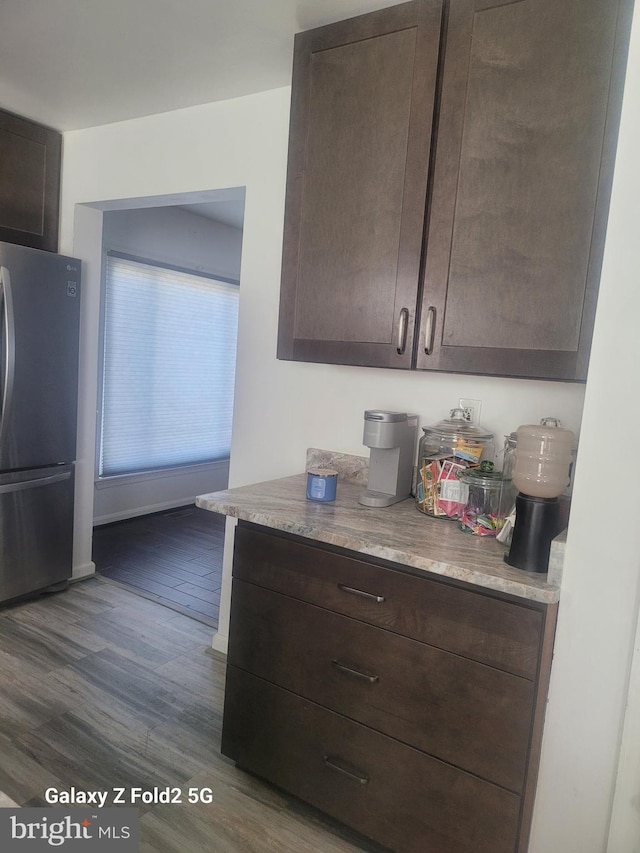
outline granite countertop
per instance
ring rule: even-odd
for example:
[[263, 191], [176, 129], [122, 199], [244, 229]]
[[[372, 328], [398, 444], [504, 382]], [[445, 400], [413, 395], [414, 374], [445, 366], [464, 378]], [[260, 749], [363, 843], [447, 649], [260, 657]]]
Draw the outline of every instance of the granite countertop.
[[360, 483], [339, 479], [336, 501], [325, 503], [306, 500], [306, 473], [284, 478], [199, 496], [195, 503], [202, 508], [317, 541], [322, 542], [486, 588], [544, 603], [553, 603], [559, 600], [564, 543], [562, 535], [553, 543], [548, 575], [528, 573], [508, 566], [503, 559], [506, 548], [492, 538], [479, 537], [461, 530], [456, 522], [428, 517], [417, 510], [412, 498], [384, 508], [369, 508], [358, 503], [357, 499], [364, 486]]

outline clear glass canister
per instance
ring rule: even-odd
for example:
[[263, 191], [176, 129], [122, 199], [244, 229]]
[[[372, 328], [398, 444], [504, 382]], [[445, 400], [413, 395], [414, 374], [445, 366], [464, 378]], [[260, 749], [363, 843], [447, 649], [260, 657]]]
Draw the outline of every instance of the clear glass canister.
[[513, 474], [515, 466], [515, 457], [517, 442], [517, 433], [513, 432], [505, 436], [503, 456], [502, 473], [503, 483], [502, 490], [502, 500], [505, 516], [509, 514], [515, 503], [517, 491], [513, 482]]
[[501, 472], [485, 472], [478, 468], [471, 468], [464, 471], [460, 474], [460, 481], [466, 485], [468, 491], [466, 504], [461, 514], [460, 523], [462, 529], [481, 536], [496, 536], [503, 526], [506, 513], [510, 509], [505, 507], [503, 487], [504, 483]]
[[515, 465], [515, 455], [517, 444], [517, 434], [515, 431], [505, 436], [503, 455], [503, 463], [502, 468], [504, 479], [512, 479]]
[[467, 502], [468, 486], [460, 480], [460, 474], [470, 468], [478, 467], [483, 460], [493, 460], [493, 435], [465, 420], [463, 409], [456, 408], [451, 410], [450, 417], [430, 427], [423, 427], [423, 435], [419, 441], [417, 479], [415, 492], [417, 508], [423, 513], [436, 517], [459, 519]]

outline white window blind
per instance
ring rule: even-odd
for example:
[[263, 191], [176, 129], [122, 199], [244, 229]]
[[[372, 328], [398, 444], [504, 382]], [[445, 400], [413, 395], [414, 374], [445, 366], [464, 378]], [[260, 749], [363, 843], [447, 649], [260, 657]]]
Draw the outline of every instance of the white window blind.
[[106, 477], [229, 458], [231, 438], [239, 289], [237, 285], [109, 253], [107, 257], [104, 327], [102, 418], [99, 476]]

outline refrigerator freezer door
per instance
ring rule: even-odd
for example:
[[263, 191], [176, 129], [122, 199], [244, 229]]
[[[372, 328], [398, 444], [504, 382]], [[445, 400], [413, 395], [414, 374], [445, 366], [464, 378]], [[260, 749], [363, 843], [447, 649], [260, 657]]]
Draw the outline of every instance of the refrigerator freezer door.
[[68, 579], [72, 572], [74, 468], [69, 466], [58, 466], [22, 473], [0, 474], [0, 602], [43, 589]]
[[76, 450], [77, 388], [80, 303], [80, 261], [38, 250], [1, 243], [0, 248], [0, 456], [0, 470], [26, 469], [75, 460]]

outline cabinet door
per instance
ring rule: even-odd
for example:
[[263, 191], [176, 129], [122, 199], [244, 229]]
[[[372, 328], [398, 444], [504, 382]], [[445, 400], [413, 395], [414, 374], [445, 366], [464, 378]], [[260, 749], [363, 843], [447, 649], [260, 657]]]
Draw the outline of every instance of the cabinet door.
[[55, 252], [58, 247], [58, 224], [61, 154], [61, 135], [53, 130], [0, 110], [0, 240]]
[[447, 29], [432, 197], [427, 231], [425, 276], [417, 367], [441, 370], [555, 379], [585, 379], [598, 286], [619, 109], [621, 61], [625, 51], [620, 33], [628, 31], [627, 3], [598, 0], [452, 0]]
[[441, 21], [441, 0], [416, 0], [387, 9], [297, 35], [295, 44], [278, 349], [278, 358], [306, 361], [411, 368]]

